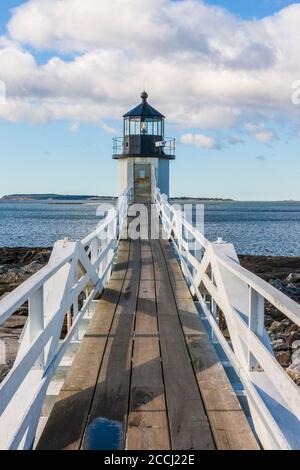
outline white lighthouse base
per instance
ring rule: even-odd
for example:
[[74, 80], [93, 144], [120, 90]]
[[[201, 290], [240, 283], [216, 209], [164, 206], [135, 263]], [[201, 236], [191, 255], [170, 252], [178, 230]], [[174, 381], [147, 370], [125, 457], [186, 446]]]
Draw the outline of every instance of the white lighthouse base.
[[119, 194], [121, 194], [128, 188], [133, 189], [133, 200], [137, 202], [152, 202], [152, 196], [156, 185], [160, 189], [161, 193], [166, 194], [169, 198], [169, 160], [164, 158], [155, 158], [139, 157], [137, 158], [130, 157], [119, 159]]

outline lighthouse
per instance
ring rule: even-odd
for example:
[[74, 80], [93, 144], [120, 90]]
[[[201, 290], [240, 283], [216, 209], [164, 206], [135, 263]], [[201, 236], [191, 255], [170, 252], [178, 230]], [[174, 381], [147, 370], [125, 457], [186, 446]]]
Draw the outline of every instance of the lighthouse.
[[151, 106], [148, 102], [148, 95], [144, 90], [141, 94], [141, 103], [123, 116], [123, 136], [113, 138], [113, 158], [119, 160], [119, 195], [123, 193], [127, 188], [132, 189], [133, 201], [137, 203], [148, 203], [152, 201], [153, 190], [156, 184], [161, 192], [169, 197], [169, 169], [170, 161], [175, 159], [175, 138], [165, 138], [165, 116]]

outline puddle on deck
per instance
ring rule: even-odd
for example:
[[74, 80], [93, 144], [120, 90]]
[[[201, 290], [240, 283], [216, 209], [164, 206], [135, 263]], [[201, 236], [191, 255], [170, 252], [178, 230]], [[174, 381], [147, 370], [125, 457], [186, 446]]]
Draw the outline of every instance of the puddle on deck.
[[84, 450], [122, 450], [124, 446], [123, 445], [123, 428], [122, 423], [116, 421], [112, 421], [104, 418], [96, 418], [88, 427], [84, 438], [83, 447]]

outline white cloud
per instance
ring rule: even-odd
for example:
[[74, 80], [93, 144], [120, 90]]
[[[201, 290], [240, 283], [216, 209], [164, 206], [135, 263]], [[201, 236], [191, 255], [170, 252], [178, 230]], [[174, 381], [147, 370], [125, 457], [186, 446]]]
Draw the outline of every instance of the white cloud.
[[115, 128], [111, 127], [106, 124], [102, 122], [101, 121], [100, 126], [105, 132], [106, 132], [110, 134], [116, 134], [117, 132], [117, 130]]
[[261, 130], [263, 131], [256, 132], [254, 135], [255, 139], [259, 142], [263, 143], [267, 143], [277, 138], [276, 134], [273, 131], [269, 130]]
[[232, 135], [228, 137], [230, 138], [228, 140], [231, 145], [245, 144], [243, 143], [245, 143], [243, 139], [239, 135], [235, 134]]
[[267, 143], [272, 141], [278, 139], [276, 132], [270, 129], [266, 128], [264, 123], [262, 122], [257, 123], [247, 122], [244, 127], [253, 138], [259, 142], [263, 143]]
[[69, 128], [69, 131], [72, 133], [77, 133], [79, 131], [80, 125], [78, 122], [74, 122], [76, 123], [72, 123]]
[[188, 134], [183, 134], [180, 139], [180, 142], [183, 144], [193, 144], [194, 142], [194, 135], [190, 133], [186, 133]]
[[192, 144], [205, 149], [218, 149], [220, 148], [220, 144], [218, 143], [214, 137], [202, 134], [196, 134], [186, 133], [188, 134], [183, 134], [180, 139], [181, 144]]
[[15, 40], [29, 44], [39, 49], [52, 49], [56, 48], [65, 51], [80, 51], [93, 50], [97, 48], [121, 48], [144, 50], [146, 44], [150, 46], [166, 43], [173, 39], [176, 32], [172, 26], [167, 10], [171, 6], [169, 0], [152, 0], [146, 3], [139, 0], [84, 0], [30, 0], [17, 8], [8, 26], [11, 37]]
[[244, 127], [249, 132], [254, 132], [259, 131], [263, 129], [264, 129], [264, 125], [261, 123], [255, 123], [247, 122]]
[[[0, 79], [7, 85], [7, 105], [0, 108], [0, 117], [11, 120], [26, 119], [35, 121], [67, 118], [74, 122], [101, 122], [108, 118], [120, 118], [123, 112], [135, 104], [137, 95], [145, 85], [150, 95], [150, 101], [181, 127], [192, 128], [232, 128], [240, 122], [272, 120], [283, 114], [292, 121], [300, 110], [291, 104], [291, 84], [300, 77], [299, 51], [300, 35], [300, 5], [292, 5], [273, 16], [262, 20], [244, 21], [220, 8], [208, 6], [199, 0], [172, 1], [168, 0], [152, 0], [148, 2], [136, 0], [30, 0], [15, 9], [8, 27], [9, 37], [0, 37]], [[26, 50], [28, 44], [32, 50], [56, 50], [56, 55], [44, 65], [38, 65], [33, 54]], [[248, 132], [260, 134], [266, 129], [248, 129]], [[59, 58], [61, 52], [73, 54], [67, 59]]]

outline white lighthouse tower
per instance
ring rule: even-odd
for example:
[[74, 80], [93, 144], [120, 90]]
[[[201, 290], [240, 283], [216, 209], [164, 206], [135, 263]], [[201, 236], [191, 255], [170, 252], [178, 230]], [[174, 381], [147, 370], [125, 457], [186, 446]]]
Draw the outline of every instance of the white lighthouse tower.
[[169, 168], [170, 160], [175, 160], [175, 138], [165, 138], [165, 116], [151, 106], [147, 101], [148, 95], [145, 91], [141, 93], [142, 102], [123, 116], [124, 120], [123, 134], [123, 138], [114, 137], [113, 158], [119, 160], [119, 194], [121, 194], [128, 188], [133, 189], [133, 198], [134, 202], [140, 202], [144, 203], [151, 202], [154, 186], [156, 183], [161, 192], [169, 197]]

